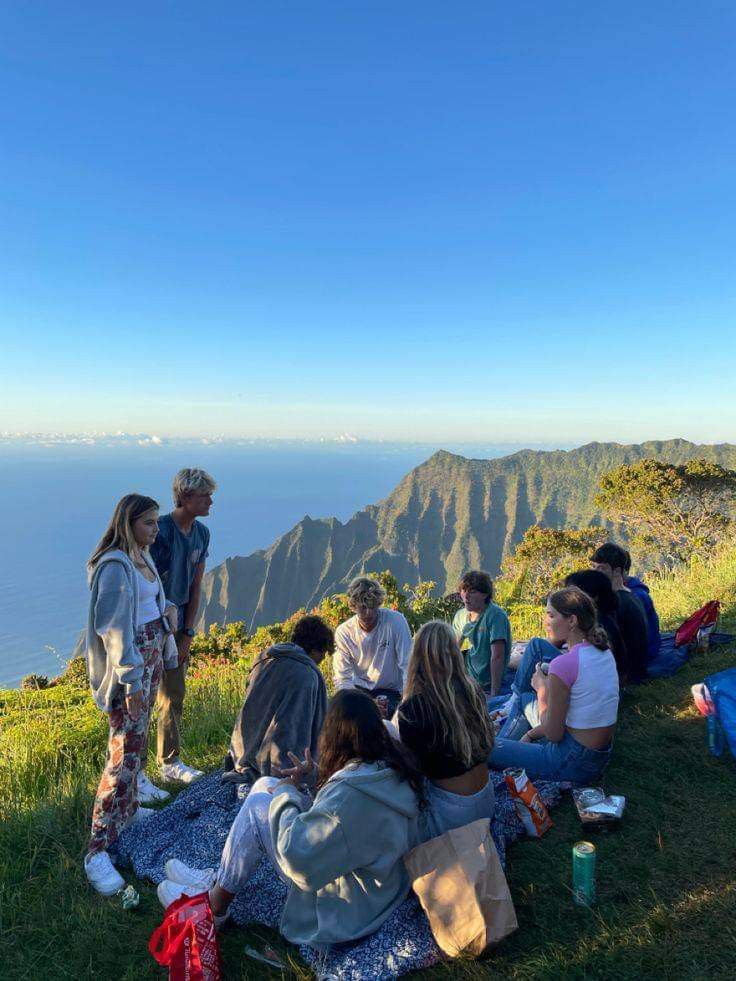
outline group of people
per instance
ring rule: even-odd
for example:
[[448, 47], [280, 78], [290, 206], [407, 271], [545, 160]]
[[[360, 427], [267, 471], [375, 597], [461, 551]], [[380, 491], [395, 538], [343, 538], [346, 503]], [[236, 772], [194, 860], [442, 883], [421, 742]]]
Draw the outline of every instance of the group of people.
[[[280, 929], [289, 940], [318, 947], [359, 938], [375, 931], [410, 890], [402, 856], [420, 843], [494, 813], [493, 769], [523, 767], [531, 778], [597, 782], [610, 759], [618, 712], [620, 683], [640, 681], [659, 644], [659, 623], [645, 584], [631, 576], [627, 550], [609, 542], [591, 555], [590, 568], [574, 573], [546, 599], [545, 638], [532, 638], [513, 670], [510, 619], [494, 599], [492, 578], [482, 570], [465, 573], [457, 587], [462, 605], [451, 624], [436, 619], [422, 625], [413, 638], [404, 615], [384, 606], [385, 593], [378, 581], [362, 575], [351, 582], [346, 593], [353, 615], [334, 630], [317, 615], [304, 616], [295, 623], [290, 642], [273, 645], [255, 660], [232, 735], [223, 779], [252, 785], [230, 832], [217, 869], [193, 869], [172, 857], [157, 892], [165, 907], [182, 895], [208, 891], [216, 923], [225, 920], [231, 901], [264, 859], [289, 887]], [[134, 494], [123, 499], [90, 562], [91, 599], [88, 632], [90, 680], [95, 701], [111, 720], [107, 759], [94, 806], [85, 872], [97, 891], [110, 895], [124, 884], [107, 851], [126, 824], [152, 813], [139, 804], [166, 795], [145, 774], [148, 726], [158, 691], [159, 715], [158, 759], [164, 779], [192, 780], [200, 774], [179, 759], [179, 729], [188, 655], [209, 539], [197, 517], [208, 512], [215, 483], [204, 471], [186, 470], [174, 482], [175, 511], [159, 520], [157, 502]], [[335, 692], [330, 700], [320, 664], [331, 656]]]

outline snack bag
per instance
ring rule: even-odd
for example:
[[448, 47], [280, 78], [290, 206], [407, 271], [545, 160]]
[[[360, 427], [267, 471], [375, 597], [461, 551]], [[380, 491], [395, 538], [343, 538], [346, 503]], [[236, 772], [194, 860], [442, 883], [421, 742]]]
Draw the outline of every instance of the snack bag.
[[505, 780], [516, 809], [517, 814], [523, 825], [528, 836], [539, 838], [551, 827], [553, 823], [545, 806], [538, 792], [523, 769], [510, 769], [505, 771]]
[[161, 924], [153, 933], [149, 941], [149, 951], [158, 963], [169, 968], [169, 981], [221, 981], [219, 947], [207, 892], [193, 897], [184, 895], [169, 906]]

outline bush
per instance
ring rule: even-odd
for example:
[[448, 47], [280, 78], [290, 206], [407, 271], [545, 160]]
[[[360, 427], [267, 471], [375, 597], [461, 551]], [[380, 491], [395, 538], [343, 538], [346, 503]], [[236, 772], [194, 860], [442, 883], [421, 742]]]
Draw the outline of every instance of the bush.
[[21, 689], [27, 691], [42, 690], [48, 688], [49, 684], [49, 680], [47, 676], [32, 673], [22, 678], [21, 683]]
[[55, 685], [66, 685], [82, 689], [87, 689], [89, 682], [86, 657], [81, 656], [71, 658], [63, 672], [54, 682]]

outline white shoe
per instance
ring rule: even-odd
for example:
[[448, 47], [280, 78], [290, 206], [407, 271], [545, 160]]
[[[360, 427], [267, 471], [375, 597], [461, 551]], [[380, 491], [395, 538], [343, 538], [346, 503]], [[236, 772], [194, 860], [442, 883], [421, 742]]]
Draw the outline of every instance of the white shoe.
[[200, 892], [211, 889], [216, 880], [216, 872], [213, 868], [197, 869], [188, 866], [184, 863], [177, 859], [170, 859], [165, 864], [165, 870], [167, 879], [173, 882], [187, 886], [198, 886]]
[[[166, 909], [174, 902], [183, 896], [192, 897], [207, 891], [202, 882], [195, 884], [187, 884], [175, 882], [165, 878], [157, 887], [157, 894], [162, 906]], [[217, 931], [223, 928], [229, 918], [229, 910], [222, 914], [213, 914], [214, 925]]]
[[162, 906], [166, 909], [174, 902], [183, 896], [191, 897], [197, 895], [204, 890], [184, 884], [174, 882], [168, 879], [164, 879], [157, 887], [157, 895]]
[[106, 851], [100, 851], [95, 853], [87, 855], [84, 860], [84, 869], [89, 882], [96, 891], [104, 896], [112, 896], [125, 886], [125, 882], [113, 865], [109, 855]]
[[142, 804], [158, 801], [163, 801], [169, 799], [171, 795], [165, 790], [154, 785], [143, 770], [138, 773], [137, 783], [138, 799]]
[[160, 770], [163, 779], [169, 781], [177, 781], [188, 784], [202, 777], [205, 773], [184, 763], [179, 758], [168, 764], [162, 764]]

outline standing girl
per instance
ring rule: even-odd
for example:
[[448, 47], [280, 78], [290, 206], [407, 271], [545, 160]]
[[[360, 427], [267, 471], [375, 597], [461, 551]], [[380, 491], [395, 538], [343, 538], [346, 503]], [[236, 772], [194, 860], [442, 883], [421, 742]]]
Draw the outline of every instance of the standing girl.
[[147, 744], [148, 726], [163, 668], [177, 664], [178, 656], [169, 618], [174, 616], [176, 608], [166, 602], [162, 585], [148, 550], [158, 531], [158, 504], [152, 498], [130, 493], [118, 502], [109, 525], [88, 563], [91, 594], [87, 630], [87, 661], [93, 700], [109, 718], [109, 736], [105, 766], [94, 801], [91, 835], [84, 865], [88, 881], [102, 895], [113, 895], [125, 882], [113, 866], [108, 851], [126, 824], [152, 812], [138, 807], [138, 779]]

